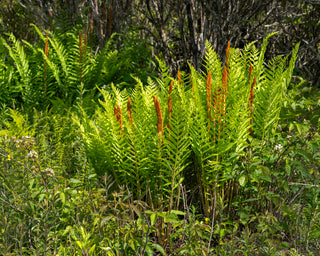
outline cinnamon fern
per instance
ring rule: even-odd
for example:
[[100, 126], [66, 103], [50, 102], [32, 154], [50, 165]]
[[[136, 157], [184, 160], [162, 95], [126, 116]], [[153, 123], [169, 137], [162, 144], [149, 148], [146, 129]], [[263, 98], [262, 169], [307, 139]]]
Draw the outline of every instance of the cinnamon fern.
[[111, 175], [117, 186], [126, 186], [134, 191], [136, 198], [146, 200], [155, 208], [164, 206], [170, 211], [178, 208], [181, 197], [180, 184], [185, 184], [198, 189], [204, 215], [216, 214], [218, 197], [230, 205], [238, 189], [238, 174], [235, 169], [237, 161], [243, 156], [250, 145], [251, 137], [262, 141], [271, 135], [276, 126], [286, 89], [290, 80], [298, 48], [298, 44], [293, 51], [289, 67], [285, 66], [287, 57], [273, 59], [267, 66], [263, 64], [267, 42], [266, 38], [260, 52], [251, 43], [242, 50], [231, 48], [228, 43], [224, 67], [210, 44], [206, 42], [206, 50], [203, 72], [197, 72], [192, 66], [190, 76], [178, 71], [177, 79], [171, 77], [165, 64], [159, 59], [161, 78], [150, 80], [148, 86], [144, 87], [138, 77], [136, 86], [130, 95], [126, 90], [120, 91], [114, 87], [112, 92], [101, 90], [104, 99], [100, 103], [104, 109], [98, 110], [93, 118], [85, 117], [83, 121], [79, 121], [88, 156], [98, 175]]
[[[17, 40], [13, 34], [10, 35], [6, 38], [0, 38], [0, 52], [4, 57], [0, 65], [0, 95], [1, 105], [5, 104], [11, 107], [25, 108], [25, 110], [30, 111], [34, 108], [41, 110], [54, 106], [63, 109], [80, 106], [95, 108], [92, 99], [96, 99], [101, 96], [97, 88], [105, 87], [111, 90], [111, 84], [114, 80], [119, 82], [118, 87], [122, 86], [119, 81], [124, 77], [119, 73], [124, 66], [129, 66], [127, 62], [133, 61], [125, 58], [124, 53], [114, 50], [114, 36], [111, 36], [104, 47], [99, 51], [90, 47], [87, 37], [88, 32], [80, 27], [75, 28], [62, 34], [58, 34], [48, 30], [43, 32], [33, 25], [34, 29], [39, 36], [39, 40], [35, 45], [24, 41]], [[127, 51], [126, 47], [122, 51]]]

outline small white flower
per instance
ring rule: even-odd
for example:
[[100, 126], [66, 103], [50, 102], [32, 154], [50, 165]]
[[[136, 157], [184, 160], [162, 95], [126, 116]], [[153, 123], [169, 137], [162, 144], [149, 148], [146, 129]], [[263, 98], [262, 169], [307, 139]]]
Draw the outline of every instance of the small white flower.
[[52, 168], [46, 168], [45, 171], [47, 174], [47, 175], [52, 177], [54, 174], [54, 172]]
[[275, 146], [275, 150], [279, 150], [279, 151], [284, 147], [280, 144], [279, 144]]
[[35, 159], [39, 158], [38, 157], [38, 155], [36, 151], [32, 150], [30, 151], [29, 152], [27, 156], [28, 157]]
[[293, 136], [289, 135], [286, 135], [288, 136], [285, 138], [289, 139]]

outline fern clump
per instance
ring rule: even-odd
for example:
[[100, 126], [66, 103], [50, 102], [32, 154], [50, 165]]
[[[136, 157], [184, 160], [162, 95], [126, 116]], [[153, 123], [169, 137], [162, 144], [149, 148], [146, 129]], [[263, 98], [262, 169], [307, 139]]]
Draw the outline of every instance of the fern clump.
[[181, 198], [180, 184], [185, 182], [194, 187], [197, 183], [204, 215], [214, 214], [218, 196], [231, 201], [235, 193], [229, 188], [238, 189], [239, 174], [236, 170], [237, 162], [247, 151], [252, 141], [262, 142], [273, 135], [278, 121], [285, 94], [291, 77], [297, 55], [298, 45], [293, 50], [289, 66], [285, 66], [287, 57], [274, 59], [267, 65], [263, 65], [268, 37], [264, 41], [261, 51], [257, 50], [253, 44], [249, 44], [243, 50], [231, 48], [229, 43], [226, 52], [226, 60], [224, 66], [210, 44], [206, 42], [206, 50], [203, 72], [197, 72], [192, 66], [190, 75], [178, 73], [177, 78], [172, 78], [163, 62], [159, 60], [162, 78], [150, 81], [145, 88], [139, 79], [132, 93], [112, 87], [112, 92], [101, 90], [104, 99], [100, 101], [102, 109], [97, 110], [94, 117], [89, 118], [84, 114], [84, 119], [78, 121], [86, 148], [87, 155], [98, 175], [111, 175], [117, 186], [125, 185], [134, 191], [137, 198], [149, 201], [154, 206], [159, 206], [166, 202], [166, 206], [169, 210], [178, 206]]
[[[54, 33], [48, 30], [43, 32], [33, 25], [34, 29], [39, 37], [39, 41], [32, 44], [26, 41], [20, 41], [12, 34], [0, 39], [0, 53], [5, 56], [0, 63], [0, 107], [8, 106], [12, 108], [16, 107], [31, 112], [34, 108], [41, 110], [58, 106], [65, 108], [77, 107], [79, 105], [91, 110], [95, 108], [92, 99], [97, 100], [100, 95], [97, 88], [105, 87], [109, 89], [112, 82], [116, 82], [118, 87], [130, 87], [134, 81], [130, 73], [136, 73], [140, 75], [142, 71], [152, 74], [153, 68], [146, 59], [147, 50], [138, 60], [133, 53], [136, 49], [143, 48], [145, 43], [143, 42], [134, 46], [127, 45], [120, 50], [116, 50], [114, 45], [116, 35], [111, 36], [102, 49], [94, 49], [88, 42], [88, 31], [78, 27], [61, 34]], [[136, 70], [127, 68], [133, 66]]]

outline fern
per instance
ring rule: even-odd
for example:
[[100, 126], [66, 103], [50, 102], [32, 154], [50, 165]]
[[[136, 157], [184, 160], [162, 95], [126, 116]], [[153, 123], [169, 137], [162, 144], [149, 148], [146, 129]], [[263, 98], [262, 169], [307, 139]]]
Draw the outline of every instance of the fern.
[[5, 129], [0, 130], [0, 136], [16, 136], [14, 137], [21, 138], [22, 136], [26, 136], [33, 137], [35, 133], [35, 132], [34, 128], [30, 125], [28, 124], [27, 119], [23, 114], [18, 111], [13, 109], [9, 109], [8, 115], [11, 120], [9, 121], [4, 121], [4, 123]]
[[294, 64], [297, 51], [296, 47], [287, 70], [285, 70], [286, 58], [276, 58], [267, 66], [263, 65], [263, 57], [267, 44], [265, 39], [261, 53], [251, 44], [242, 51], [228, 47], [226, 51], [226, 62], [224, 67], [208, 42], [204, 63], [204, 70], [200, 74], [191, 66], [191, 76], [178, 72], [176, 80], [171, 77], [164, 63], [159, 60], [161, 77], [154, 80], [149, 79], [146, 88], [137, 77], [137, 84], [130, 96], [126, 90], [119, 90], [112, 85], [110, 91], [100, 90], [105, 100], [99, 101], [104, 110], [98, 109], [92, 121], [84, 114], [85, 119], [80, 127], [90, 161], [99, 175], [106, 173], [113, 176], [118, 186], [125, 185], [132, 189], [139, 200], [146, 200], [155, 208], [165, 205], [169, 211], [179, 207], [180, 195], [180, 184], [184, 182], [193, 186], [198, 186], [203, 211], [207, 217], [217, 211], [217, 198], [224, 198], [230, 206], [237, 184], [236, 163], [250, 145], [250, 137], [255, 137], [262, 142], [271, 136], [276, 126], [286, 89]]
[[14, 63], [16, 71], [17, 72], [13, 74], [16, 80], [15, 83], [15, 88], [14, 90], [20, 94], [21, 94], [22, 100], [27, 103], [29, 103], [28, 99], [30, 99], [31, 89], [31, 80], [29, 62], [25, 52], [24, 48], [20, 42], [15, 38], [13, 34], [9, 35], [9, 40], [12, 44], [12, 46], [7, 43], [2, 38], [2, 43], [7, 49], [10, 57]]

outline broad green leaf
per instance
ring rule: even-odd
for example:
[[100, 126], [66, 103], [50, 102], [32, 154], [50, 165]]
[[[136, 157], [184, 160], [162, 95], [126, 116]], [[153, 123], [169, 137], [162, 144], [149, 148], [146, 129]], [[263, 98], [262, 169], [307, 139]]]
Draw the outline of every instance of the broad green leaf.
[[239, 179], [239, 183], [241, 187], [242, 185], [242, 187], [246, 185], [247, 181], [247, 177], [244, 175], [242, 175]]
[[59, 196], [60, 196], [61, 201], [64, 206], [65, 203], [65, 193], [61, 192], [60, 192]]
[[163, 247], [158, 244], [154, 244], [153, 242], [152, 247], [153, 247], [159, 251], [163, 256], [166, 256], [165, 249], [164, 251]]
[[151, 226], [154, 226], [155, 223], [157, 218], [157, 214], [156, 213], [152, 213], [150, 217], [151, 222]]

